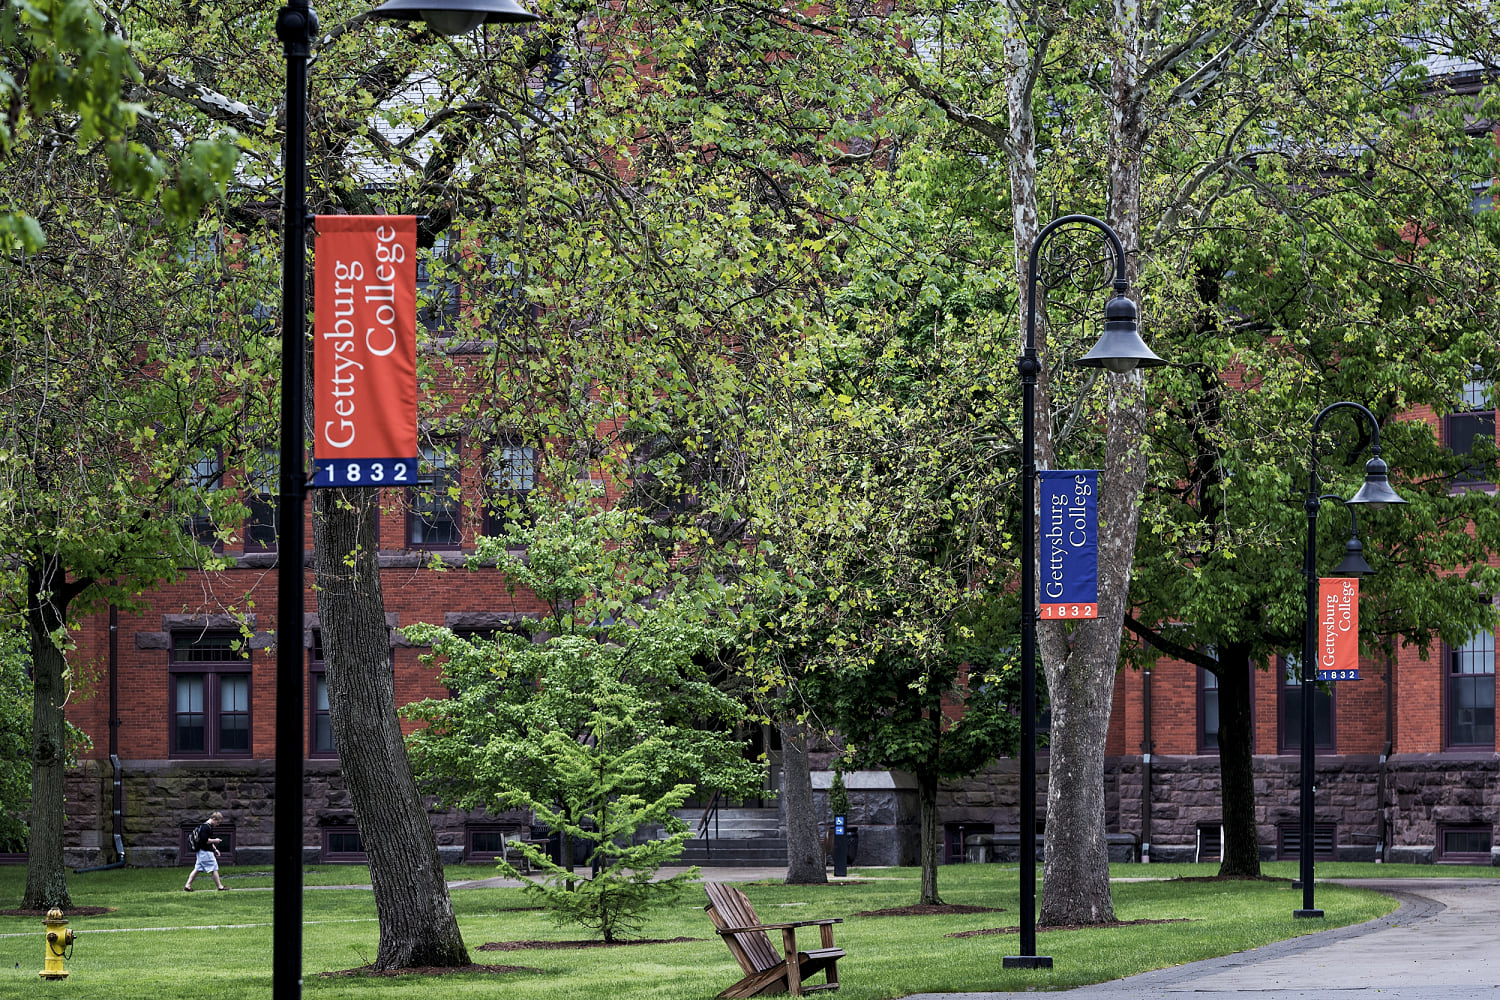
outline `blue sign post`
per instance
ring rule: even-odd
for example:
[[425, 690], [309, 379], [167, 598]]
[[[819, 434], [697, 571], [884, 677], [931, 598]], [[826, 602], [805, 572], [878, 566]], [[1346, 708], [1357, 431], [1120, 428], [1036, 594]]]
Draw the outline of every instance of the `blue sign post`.
[[1040, 586], [1039, 617], [1043, 619], [1092, 619], [1098, 617], [1098, 599], [1097, 470], [1047, 470], [1038, 472], [1040, 484]]

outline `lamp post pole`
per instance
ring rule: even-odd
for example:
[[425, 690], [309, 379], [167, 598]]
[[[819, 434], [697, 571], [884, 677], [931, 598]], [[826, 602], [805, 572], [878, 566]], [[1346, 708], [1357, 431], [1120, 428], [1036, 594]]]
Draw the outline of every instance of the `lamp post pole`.
[[1020, 955], [1003, 957], [1003, 968], [1052, 968], [1053, 958], [1036, 954], [1036, 683], [1036, 628], [1038, 615], [1036, 565], [1036, 495], [1037, 473], [1035, 455], [1036, 388], [1041, 366], [1035, 335], [1039, 253], [1045, 241], [1060, 227], [1072, 224], [1090, 225], [1104, 233], [1113, 251], [1115, 297], [1107, 304], [1104, 334], [1094, 349], [1078, 363], [1123, 373], [1138, 367], [1165, 364], [1138, 338], [1135, 304], [1124, 296], [1128, 286], [1124, 246], [1111, 226], [1091, 216], [1075, 214], [1054, 219], [1040, 231], [1029, 252], [1025, 345], [1018, 366], [1022, 387], [1022, 432], [1023, 466], [1021, 594], [1022, 637], [1020, 803]]
[[273, 822], [273, 997], [277, 1000], [296, 1000], [301, 991], [303, 788], [303, 708], [302, 651], [304, 592], [304, 516], [306, 492], [303, 425], [305, 280], [307, 65], [318, 21], [307, 0], [292, 0], [277, 13], [276, 32], [284, 47], [287, 61], [284, 156], [282, 318], [278, 535], [275, 779]]
[[[1389, 487], [1387, 466], [1380, 456], [1380, 426], [1374, 415], [1363, 405], [1350, 401], [1340, 401], [1323, 408], [1312, 422], [1308, 493], [1304, 504], [1307, 515], [1307, 533], [1304, 554], [1304, 570], [1306, 593], [1303, 649], [1301, 660], [1301, 724], [1299, 826], [1299, 876], [1303, 893], [1303, 906], [1292, 913], [1296, 918], [1321, 918], [1325, 914], [1314, 906], [1314, 806], [1315, 730], [1313, 706], [1317, 664], [1316, 636], [1317, 624], [1318, 579], [1316, 570], [1317, 518], [1323, 496], [1319, 494], [1317, 433], [1325, 418], [1339, 409], [1353, 409], [1363, 415], [1372, 429], [1371, 458], [1367, 463], [1365, 482], [1355, 496], [1344, 502], [1352, 508], [1363, 504], [1375, 509], [1391, 504], [1406, 503]], [[1341, 567], [1358, 571], [1347, 556]]]
[[[286, 56], [283, 216], [282, 335], [277, 570], [275, 791], [273, 809], [273, 1000], [296, 1000], [301, 996], [304, 704], [303, 645], [306, 480], [304, 434], [305, 331], [307, 68], [319, 19], [307, 0], [290, 0], [279, 10], [275, 30]], [[373, 18], [425, 22], [432, 31], [445, 35], [465, 33], [485, 23], [520, 23], [539, 19], [514, 0], [391, 0], [370, 12]]]

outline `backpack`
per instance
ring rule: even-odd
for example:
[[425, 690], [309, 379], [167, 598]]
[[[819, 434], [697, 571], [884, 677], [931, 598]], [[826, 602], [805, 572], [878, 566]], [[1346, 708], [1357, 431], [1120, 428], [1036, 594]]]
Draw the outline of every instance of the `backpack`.
[[196, 827], [193, 831], [190, 838], [194, 850], [208, 850], [212, 847], [209, 842], [213, 832], [213, 826], [206, 822]]

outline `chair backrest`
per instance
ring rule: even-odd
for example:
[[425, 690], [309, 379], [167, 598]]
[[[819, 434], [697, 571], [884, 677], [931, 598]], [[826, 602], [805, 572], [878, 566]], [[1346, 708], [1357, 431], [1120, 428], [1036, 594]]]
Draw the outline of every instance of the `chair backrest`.
[[[710, 901], [708, 911], [712, 920], [721, 931], [728, 928], [752, 926], [760, 923], [753, 907], [743, 892], [737, 888], [723, 883], [705, 882], [704, 887]], [[784, 958], [777, 953], [765, 932], [758, 930], [721, 935], [746, 974], [763, 971], [783, 964]]]

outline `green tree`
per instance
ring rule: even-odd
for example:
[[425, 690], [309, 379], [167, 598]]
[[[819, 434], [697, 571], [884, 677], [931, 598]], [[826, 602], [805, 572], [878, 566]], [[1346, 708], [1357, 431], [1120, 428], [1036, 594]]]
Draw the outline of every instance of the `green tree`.
[[[679, 576], [654, 554], [648, 537], [652, 522], [624, 510], [596, 511], [589, 502], [553, 504], [538, 498], [534, 526], [512, 521], [503, 537], [479, 539], [477, 558], [494, 563], [515, 589], [540, 597], [550, 612], [488, 639], [456, 636], [446, 628], [422, 624], [404, 629], [409, 639], [432, 644], [434, 655], [446, 658], [443, 675], [456, 697], [410, 705], [405, 712], [425, 724], [407, 740], [423, 782], [447, 801], [466, 808], [528, 808], [561, 839], [561, 865], [523, 847], [547, 877], [527, 885], [559, 918], [599, 930], [608, 941], [638, 925], [640, 914], [673, 898], [692, 873], [653, 883], [657, 868], [679, 855], [690, 832], [671, 814], [696, 788], [742, 794], [758, 786], [762, 769], [743, 758], [742, 747], [728, 731], [743, 709], [708, 682], [702, 664], [731, 636], [715, 616], [722, 599], [714, 580]], [[581, 879], [574, 873], [573, 844], [584, 843], [593, 878]], [[642, 827], [661, 826], [668, 836], [635, 843]]]
[[[192, 223], [203, 207], [221, 197], [237, 156], [232, 132], [213, 139], [161, 144], [162, 134], [145, 134], [138, 128], [141, 106], [127, 98], [126, 90], [143, 80], [129, 41], [120, 34], [121, 24], [105, 16], [91, 0], [6, 0], [0, 7], [0, 104], [6, 111], [0, 122], [0, 163], [16, 164], [31, 154], [37, 143], [70, 142], [81, 155], [100, 143], [108, 163], [108, 175], [116, 189], [141, 199], [159, 193], [161, 207], [175, 222]], [[0, 244], [9, 252], [35, 252], [46, 242], [46, 233], [35, 214], [44, 208], [46, 202], [14, 204], [0, 212]]]

